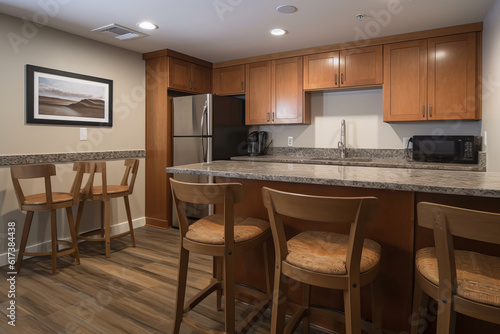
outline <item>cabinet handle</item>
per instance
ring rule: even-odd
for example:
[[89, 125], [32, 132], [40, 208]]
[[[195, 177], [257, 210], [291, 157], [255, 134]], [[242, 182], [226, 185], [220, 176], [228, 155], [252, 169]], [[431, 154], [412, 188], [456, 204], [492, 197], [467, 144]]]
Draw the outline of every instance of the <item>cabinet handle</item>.
[[338, 83], [338, 74], [335, 74], [335, 85], [339, 84]]
[[423, 105], [422, 108], [422, 117], [425, 118], [425, 105]]
[[341, 75], [341, 85], [343, 85], [344, 84], [343, 73]]
[[242, 80], [241, 83], [241, 91], [244, 91], [244, 84]]
[[432, 117], [432, 104], [430, 104], [429, 107], [429, 117]]
[[270, 122], [270, 113], [268, 112], [266, 116], [267, 122]]
[[192, 82], [190, 79], [189, 84], [189, 88], [192, 89]]
[[273, 123], [275, 118], [275, 114], [273, 111], [272, 113], [272, 121]]

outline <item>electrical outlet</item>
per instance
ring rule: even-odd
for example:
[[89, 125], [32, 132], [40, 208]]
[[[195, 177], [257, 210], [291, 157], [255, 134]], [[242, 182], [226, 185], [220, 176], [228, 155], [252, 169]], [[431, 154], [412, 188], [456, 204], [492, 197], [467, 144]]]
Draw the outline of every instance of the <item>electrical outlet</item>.
[[411, 138], [412, 137], [403, 137], [403, 149], [408, 149], [406, 148], [411, 149], [412, 147], [412, 143], [410, 142], [408, 147], [408, 143]]
[[80, 128], [80, 140], [82, 141], [86, 141], [87, 139], [87, 128]]
[[288, 146], [293, 146], [293, 138], [294, 137], [290, 136], [288, 138]]

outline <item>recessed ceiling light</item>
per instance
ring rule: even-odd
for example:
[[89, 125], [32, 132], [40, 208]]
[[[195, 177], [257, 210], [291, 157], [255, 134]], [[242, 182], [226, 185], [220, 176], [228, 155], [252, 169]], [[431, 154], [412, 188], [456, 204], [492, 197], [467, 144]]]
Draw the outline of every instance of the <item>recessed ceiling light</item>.
[[138, 22], [137, 26], [143, 29], [149, 30], [153, 30], [158, 29], [158, 26], [148, 21]]
[[287, 31], [283, 29], [279, 28], [274, 28], [276, 29], [272, 29], [269, 31], [272, 35], [277, 36], [281, 36], [287, 33]]
[[276, 11], [280, 12], [278, 13], [288, 14], [296, 12], [298, 10], [297, 7], [290, 5], [281, 5], [276, 8]]

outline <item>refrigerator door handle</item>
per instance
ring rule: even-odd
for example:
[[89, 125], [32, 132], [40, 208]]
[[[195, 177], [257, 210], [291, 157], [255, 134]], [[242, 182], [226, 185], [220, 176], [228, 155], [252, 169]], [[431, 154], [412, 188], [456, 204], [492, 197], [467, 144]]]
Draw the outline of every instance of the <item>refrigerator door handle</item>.
[[208, 142], [207, 144], [207, 148], [205, 148], [205, 143], [203, 135], [204, 135], [204, 130], [206, 126], [206, 132], [208, 136], [208, 121], [206, 124], [205, 119], [206, 114], [207, 116], [208, 107], [207, 105], [208, 101], [206, 101], [202, 112], [201, 119], [201, 141], [202, 147], [203, 161], [207, 163], [207, 160]]

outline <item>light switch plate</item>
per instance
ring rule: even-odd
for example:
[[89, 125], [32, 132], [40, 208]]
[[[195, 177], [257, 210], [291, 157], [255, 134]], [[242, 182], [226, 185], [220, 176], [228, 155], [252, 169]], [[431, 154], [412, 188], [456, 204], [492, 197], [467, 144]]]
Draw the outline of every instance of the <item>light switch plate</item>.
[[87, 139], [87, 128], [80, 128], [80, 140], [82, 141], [86, 141]]
[[294, 137], [290, 136], [288, 138], [288, 146], [293, 146], [293, 138]]

